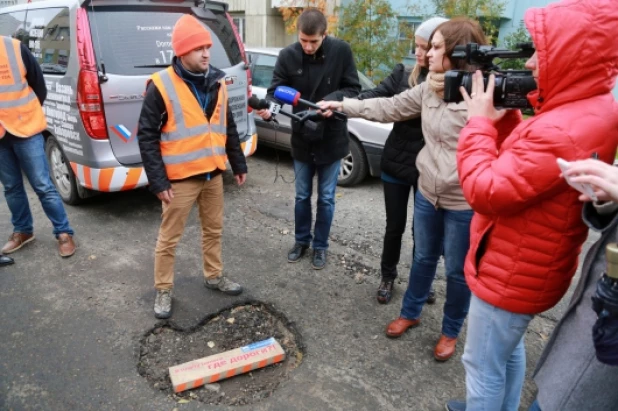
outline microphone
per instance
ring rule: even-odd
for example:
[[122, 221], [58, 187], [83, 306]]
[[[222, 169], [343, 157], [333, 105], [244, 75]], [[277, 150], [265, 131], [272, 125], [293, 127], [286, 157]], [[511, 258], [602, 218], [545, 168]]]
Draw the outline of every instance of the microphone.
[[249, 99], [248, 101], [248, 105], [253, 109], [257, 110], [264, 109], [269, 109], [270, 105], [267, 101], [263, 99], [259, 99], [256, 95], [252, 95]]
[[259, 99], [257, 96], [253, 95], [248, 99], [248, 105], [253, 109], [257, 110], [264, 109], [268, 109], [273, 117], [280, 112], [281, 107], [282, 106], [274, 102], [270, 102], [264, 99]]
[[[294, 106], [300, 104], [319, 110], [322, 110], [318, 105], [312, 102], [300, 98], [301, 93], [294, 89], [290, 87], [284, 86], [278, 86], [275, 91], [274, 98], [280, 101], [285, 104], [288, 104]], [[333, 114], [337, 117], [341, 119], [346, 119], [347, 117], [343, 112], [333, 111]]]
[[252, 95], [248, 100], [248, 105], [255, 110], [267, 109], [271, 112], [273, 120], [276, 114], [280, 113], [298, 122], [305, 127], [312, 131], [316, 131], [319, 125], [315, 122], [310, 119], [317, 114], [310, 113], [304, 112], [302, 116], [297, 115], [286, 111], [281, 111], [281, 105], [268, 101], [264, 99], [259, 99], [256, 95]]

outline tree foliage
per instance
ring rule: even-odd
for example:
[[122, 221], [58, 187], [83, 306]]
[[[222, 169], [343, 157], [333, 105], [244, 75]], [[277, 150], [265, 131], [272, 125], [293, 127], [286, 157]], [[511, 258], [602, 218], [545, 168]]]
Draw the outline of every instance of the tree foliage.
[[436, 10], [436, 14], [443, 15], [450, 18], [458, 16], [465, 16], [479, 20], [480, 23], [490, 43], [494, 44], [497, 39], [501, 16], [505, 9], [506, 5], [506, 0], [432, 0]]
[[[405, 26], [399, 27], [397, 15], [393, 10], [388, 0], [353, 0], [341, 9], [339, 24], [337, 33], [338, 37], [348, 42], [352, 48], [357, 68], [376, 83], [380, 81], [387, 76], [395, 65], [400, 62], [410, 49], [413, 33], [406, 32]], [[404, 34], [398, 38], [397, 34], [403, 30]]]
[[[517, 45], [521, 43], [526, 43], [532, 41], [530, 36], [522, 21], [517, 30], [508, 35], [504, 38], [502, 46], [507, 49], [514, 50], [518, 49]], [[524, 69], [524, 65], [527, 59], [505, 59], [498, 63], [502, 69], [510, 69], [519, 70]]]
[[338, 18], [336, 13], [337, 9], [334, 4], [335, 0], [306, 0], [302, 1], [304, 7], [292, 7], [299, 3], [299, 0], [286, 0], [282, 3], [286, 5], [278, 8], [279, 11], [282, 15], [285, 25], [287, 34], [295, 34], [297, 31], [297, 19], [304, 10], [306, 8], [316, 8], [326, 15], [328, 26], [327, 32], [331, 33], [336, 29]]

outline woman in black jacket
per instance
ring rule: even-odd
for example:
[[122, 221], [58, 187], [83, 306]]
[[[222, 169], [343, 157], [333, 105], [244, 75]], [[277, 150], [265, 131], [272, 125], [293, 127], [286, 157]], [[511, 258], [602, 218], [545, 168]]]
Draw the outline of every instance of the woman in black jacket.
[[[381, 177], [383, 182], [386, 214], [386, 230], [384, 238], [381, 265], [382, 280], [377, 292], [377, 301], [382, 304], [388, 303], [392, 298], [394, 281], [397, 276], [397, 267], [400, 257], [402, 236], [405, 230], [408, 202], [410, 191], [416, 192], [419, 173], [415, 164], [417, 156], [424, 144], [420, 118], [393, 123], [393, 128], [386, 141], [381, 160]], [[358, 98], [365, 99], [394, 96], [424, 81], [427, 74], [427, 66], [425, 56], [428, 49], [428, 40], [437, 26], [448, 19], [434, 17], [421, 24], [415, 32], [415, 55], [418, 63], [412, 68], [397, 64], [390, 75], [375, 88], [361, 93]], [[427, 302], [431, 304], [435, 301], [435, 292], [431, 290]]]

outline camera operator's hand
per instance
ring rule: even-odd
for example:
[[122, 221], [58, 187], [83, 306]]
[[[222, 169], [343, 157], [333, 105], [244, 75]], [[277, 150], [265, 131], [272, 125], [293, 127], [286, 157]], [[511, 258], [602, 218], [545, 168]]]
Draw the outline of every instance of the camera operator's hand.
[[256, 112], [262, 119], [266, 121], [270, 119], [272, 115], [271, 112], [267, 109], [259, 109], [261, 110], [257, 110]]
[[477, 116], [485, 117], [490, 119], [494, 123], [498, 122], [506, 114], [506, 110], [496, 110], [493, 103], [493, 96], [495, 85], [495, 77], [492, 73], [488, 80], [487, 90], [484, 90], [484, 82], [482, 72], [477, 70], [472, 77], [472, 82], [471, 93], [469, 96], [464, 87], [460, 87], [460, 91], [467, 104], [468, 110], [468, 119]]
[[[618, 167], [610, 165], [599, 160], [591, 159], [586, 159], [572, 162], [569, 168], [563, 175], [569, 176], [573, 182], [591, 184], [599, 201], [610, 201], [618, 202]], [[583, 194], [579, 197], [581, 201], [592, 201], [588, 196]]]

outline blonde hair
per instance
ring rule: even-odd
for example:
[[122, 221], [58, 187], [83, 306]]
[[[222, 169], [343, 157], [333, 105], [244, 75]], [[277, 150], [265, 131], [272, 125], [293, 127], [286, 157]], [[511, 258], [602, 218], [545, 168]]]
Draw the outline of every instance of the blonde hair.
[[417, 62], [414, 67], [408, 79], [408, 83], [410, 87], [414, 87], [419, 84], [418, 80], [420, 76], [422, 68], [420, 64]]
[[[432, 33], [436, 30], [437, 27], [444, 23], [448, 21], [449, 19], [442, 17], [434, 17], [425, 21], [416, 29], [415, 33], [415, 37], [419, 37], [428, 42], [431, 37]], [[422, 68], [417, 62], [414, 67], [408, 79], [408, 84], [413, 87], [419, 84], [418, 80], [421, 74]]]

